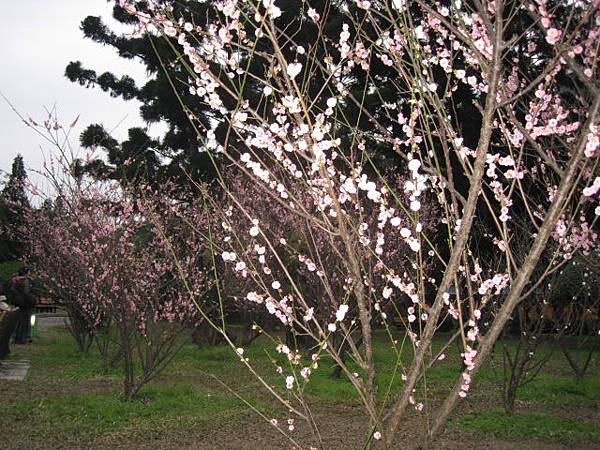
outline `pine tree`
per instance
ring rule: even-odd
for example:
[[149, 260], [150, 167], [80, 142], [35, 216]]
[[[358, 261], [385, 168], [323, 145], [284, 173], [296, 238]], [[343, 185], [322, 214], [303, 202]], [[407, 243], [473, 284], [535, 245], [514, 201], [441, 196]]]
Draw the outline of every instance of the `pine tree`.
[[[148, 34], [138, 37], [115, 34], [99, 17], [89, 16], [82, 21], [81, 28], [86, 38], [115, 49], [124, 59], [136, 59], [145, 65], [148, 79], [143, 86], [137, 86], [134, 80], [126, 75], [119, 75], [108, 72], [101, 73], [85, 68], [80, 61], [71, 62], [64, 73], [69, 80], [88, 88], [98, 87], [112, 96], [127, 100], [136, 99], [141, 103], [140, 116], [148, 123], [165, 123], [169, 129], [160, 140], [153, 140], [140, 128], [130, 130], [128, 139], [120, 144], [99, 124], [90, 125], [81, 136], [81, 144], [85, 147], [100, 147], [107, 152], [109, 165], [98, 160], [81, 168], [97, 176], [131, 180], [140, 178], [158, 183], [166, 178], [186, 183], [190, 175], [196, 179], [211, 179], [214, 175], [214, 162], [220, 163], [218, 154], [208, 155], [198, 134], [215, 127], [217, 138], [226, 136], [228, 124], [221, 120], [219, 112], [199, 102], [180, 104], [178, 98], [189, 99], [189, 73], [173, 49], [178, 47], [177, 38], [153, 37]], [[307, 19], [304, 2], [293, 0], [279, 0], [283, 14], [279, 20], [294, 37], [295, 45], [284, 46], [282, 50], [287, 59], [293, 60], [298, 45], [309, 45], [320, 31], [313, 22]], [[211, 3], [183, 0], [174, 3], [173, 15], [193, 23], [202, 23], [215, 18], [216, 11]], [[327, 0], [314, 5], [320, 15], [328, 17], [322, 32], [328, 36], [328, 42], [336, 42], [345, 16], [340, 13], [340, 6], [354, 8], [335, 0]], [[263, 89], [252, 77], [234, 77], [229, 79], [223, 70], [223, 83], [239, 86], [244, 78], [244, 96], [254, 107], [260, 103]], [[131, 25], [136, 23], [136, 19], [129, 15], [115, 2], [113, 17], [122, 24]], [[253, 59], [248, 70], [262, 79], [270, 68], [266, 62]], [[358, 114], [352, 104], [348, 106], [347, 117], [349, 121], [368, 120]], [[274, 53], [270, 43], [264, 39], [255, 50], [268, 54]], [[317, 47], [318, 59], [323, 60], [333, 48]], [[364, 103], [375, 110], [380, 106], [380, 98], [373, 96], [373, 100]], [[313, 79], [310, 87], [312, 96], [319, 90], [319, 83]], [[236, 149], [234, 136], [229, 136], [230, 149]], [[377, 69], [383, 75], [387, 71], [383, 65]], [[193, 126], [189, 119], [190, 114], [196, 118]], [[235, 104], [229, 104], [225, 107], [235, 107]]]
[[[101, 124], [91, 124], [80, 136], [82, 146], [103, 149], [107, 154], [108, 165], [100, 160], [84, 165], [82, 169], [97, 176], [132, 181], [143, 179], [157, 184], [167, 179], [184, 182], [189, 174], [196, 179], [211, 178], [213, 167], [206, 153], [201, 152], [197, 133], [190, 124], [188, 117], [173, 92], [173, 87], [182, 95], [188, 88], [181, 83], [172, 85], [172, 80], [183, 80], [187, 78], [184, 68], [170, 60], [160, 60], [173, 54], [167, 41], [146, 36], [139, 37], [119, 36], [106, 26], [100, 17], [87, 16], [80, 25], [85, 37], [103, 45], [112, 46], [124, 59], [136, 59], [145, 65], [148, 79], [143, 86], [137, 86], [134, 80], [127, 75], [119, 76], [109, 72], [100, 73], [84, 68], [80, 61], [72, 62], [66, 67], [65, 75], [69, 80], [88, 88], [98, 87], [113, 97], [119, 97], [126, 101], [136, 99], [141, 103], [140, 116], [147, 123], [163, 123], [167, 125], [167, 131], [161, 139], [153, 139], [140, 127], [130, 129], [126, 140], [118, 143]], [[187, 1], [182, 3], [181, 10], [188, 15], [200, 14], [210, 6]], [[115, 2], [113, 16], [117, 21], [126, 25], [135, 23], [135, 19], [130, 16]], [[210, 112], [196, 106], [193, 112], [201, 121], [200, 126], [210, 127]]]
[[18, 259], [23, 255], [26, 243], [22, 236], [22, 227], [26, 220], [26, 216], [30, 209], [30, 204], [25, 189], [27, 176], [22, 155], [17, 155], [13, 162], [11, 172], [0, 195], [0, 261], [4, 261]]

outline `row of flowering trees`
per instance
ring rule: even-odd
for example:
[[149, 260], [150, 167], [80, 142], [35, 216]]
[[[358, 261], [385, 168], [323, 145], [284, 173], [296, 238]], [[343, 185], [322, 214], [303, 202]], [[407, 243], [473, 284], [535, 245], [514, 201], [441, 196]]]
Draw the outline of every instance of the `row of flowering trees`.
[[[46, 171], [56, 197], [32, 213], [23, 232], [30, 244], [28, 257], [47, 293], [66, 307], [69, 313], [72, 333], [83, 351], [95, 342], [107, 367], [123, 360], [124, 368], [123, 398], [130, 398], [172, 359], [186, 329], [212, 327], [238, 353], [237, 336], [228, 336], [226, 319], [233, 314], [253, 323], [262, 332], [270, 332], [282, 324], [290, 327], [286, 342], [292, 346], [301, 341], [304, 350], [319, 344], [321, 330], [335, 331], [337, 322], [352, 308], [343, 258], [338, 240], [324, 229], [313, 228], [309, 221], [289, 212], [287, 207], [270, 198], [259, 204], [254, 203], [265, 192], [242, 173], [231, 173], [225, 185], [211, 191], [205, 186], [196, 186], [195, 196], [165, 184], [159, 192], [137, 184], [134, 188], [115, 181], [101, 181], [77, 174], [76, 161], [63, 154]], [[414, 252], [409, 243], [402, 243], [408, 228], [396, 225], [389, 235], [398, 242], [379, 242], [377, 251], [362, 254], [363, 263], [373, 265], [372, 291], [384, 289], [384, 269], [379, 260], [382, 254], [397, 265], [415, 271], [410, 258]], [[263, 294], [261, 289], [273, 289], [276, 293], [295, 289], [302, 293], [306, 303], [298, 305], [290, 295], [277, 299]], [[391, 301], [391, 290], [377, 303], [384, 317], [398, 314], [398, 305]], [[317, 207], [298, 185], [295, 192], [307, 214], [315, 212]], [[349, 354], [346, 343], [335, 352], [339, 370], [348, 370], [344, 362]], [[359, 212], [362, 219], [375, 224], [379, 212], [376, 208]], [[427, 229], [433, 226], [433, 218], [425, 205], [422, 221]], [[274, 254], [261, 244], [260, 235], [269, 234]], [[233, 216], [234, 208], [242, 208], [249, 216]], [[399, 211], [395, 221], [409, 221], [407, 215]], [[305, 319], [301, 325], [293, 319], [299, 315]], [[403, 181], [394, 175], [392, 184]], [[305, 368], [303, 375], [306, 379], [311, 370]]]
[[[600, 87], [597, 81], [600, 38], [600, 1], [553, 2], [549, 1], [439, 2], [390, 0], [305, 2], [290, 15], [283, 0], [221, 0], [201, 5], [205, 14], [194, 14], [194, 5], [184, 2], [120, 0], [120, 6], [137, 19], [136, 33], [152, 41], [165, 38], [172, 52], [158, 55], [164, 66], [179, 65], [189, 78], [171, 80], [188, 88], [189, 96], [177, 96], [218, 176], [212, 186], [190, 184], [196, 200], [182, 199], [166, 188], [156, 191], [118, 187], [98, 193], [94, 188], [62, 213], [55, 232], [73, 252], [64, 257], [85, 259], [86, 274], [64, 285], [102, 302], [81, 300], [82, 308], [100, 323], [109, 316], [115, 320], [124, 347], [129, 349], [131, 326], [143, 336], [155, 324], [162, 334], [167, 324], [195, 315], [221, 335], [240, 360], [291, 413], [290, 420], [302, 419], [313, 432], [314, 445], [321, 447], [319, 428], [303, 392], [323, 356], [332, 358], [357, 391], [371, 430], [364, 442], [392, 448], [403, 418], [410, 409], [429, 411], [428, 439], [441, 432], [451, 412], [470, 391], [472, 382], [516, 308], [578, 252], [587, 255], [597, 253], [598, 174]], [[275, 368], [282, 381], [279, 389], [266, 381], [227, 333], [226, 311], [238, 308], [260, 312], [288, 330], [288, 340], [273, 345], [290, 363]], [[444, 320], [454, 321], [455, 334], [444, 335], [443, 349], [458, 341], [464, 368], [448, 392], [434, 397], [427, 387], [427, 373], [445, 354], [431, 349]], [[374, 330], [388, 330], [390, 349], [398, 358], [390, 384], [378, 385], [379, 366], [374, 357]], [[407, 343], [399, 342], [389, 328], [394, 317], [403, 329]], [[209, 126], [193, 113], [200, 104], [211, 113]], [[292, 430], [271, 422], [293, 441]], [[85, 235], [85, 245], [77, 244], [76, 234]], [[140, 280], [127, 287], [122, 280]]]
[[[195, 239], [196, 234], [185, 231], [191, 226], [201, 226], [204, 214], [189, 216], [179, 213], [182, 209], [175, 199], [146, 189], [131, 191], [115, 182], [106, 183], [75, 177], [63, 153], [48, 178], [55, 189], [56, 198], [31, 214], [24, 232], [29, 242], [29, 259], [41, 283], [49, 295], [66, 306], [71, 320], [71, 330], [82, 350], [86, 350], [95, 340], [106, 364], [111, 365], [121, 361], [123, 368], [123, 398], [130, 399], [168, 363], [184, 340], [182, 336], [186, 329], [200, 323], [203, 319], [197, 302], [204, 302], [212, 283], [206, 275], [206, 241]], [[203, 305], [205, 312], [211, 309]]]

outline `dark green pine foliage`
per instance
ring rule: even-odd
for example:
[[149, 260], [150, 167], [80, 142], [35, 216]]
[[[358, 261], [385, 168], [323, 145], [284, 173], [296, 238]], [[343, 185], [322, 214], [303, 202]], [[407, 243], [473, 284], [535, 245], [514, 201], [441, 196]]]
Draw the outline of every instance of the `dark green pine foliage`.
[[[64, 71], [68, 79], [88, 88], [100, 88], [111, 96], [127, 100], [136, 99], [141, 103], [140, 114], [144, 121], [151, 123], [164, 122], [169, 129], [160, 140], [153, 140], [140, 128], [129, 130], [129, 138], [123, 142], [116, 141], [103, 126], [98, 124], [91, 125], [80, 135], [83, 147], [100, 148], [106, 151], [108, 163], [99, 160], [79, 166], [80, 170], [102, 177], [132, 180], [141, 179], [157, 183], [167, 179], [186, 184], [188, 174], [195, 179], [210, 180], [215, 174], [213, 162], [220, 163], [219, 155], [213, 155], [213, 160], [202, 149], [202, 140], [198, 135], [215, 126], [217, 138], [223, 138], [227, 132], [227, 124], [218, 112], [189, 95], [189, 74], [172, 49], [179, 46], [175, 39], [160, 38], [145, 36], [135, 38], [114, 33], [99, 17], [89, 16], [82, 21], [81, 28], [86, 38], [115, 49], [122, 58], [137, 60], [145, 65], [149, 80], [142, 86], [138, 86], [130, 77], [106, 72], [101, 74], [85, 68], [80, 61], [71, 62]], [[340, 11], [341, 6], [352, 9], [352, 14], [360, 14], [353, 4], [331, 0], [310, 3], [325, 20], [321, 32], [324, 37], [315, 46], [315, 36], [319, 36], [319, 29], [306, 15], [307, 3], [294, 0], [279, 0], [278, 4], [284, 13], [276, 22], [297, 45], [283, 45], [284, 56], [290, 61], [297, 57], [296, 48], [301, 45], [310, 50], [309, 54], [319, 61], [338, 52], [333, 44], [338, 41], [342, 23], [348, 21]], [[221, 20], [210, 2], [184, 1], [173, 2], [173, 15], [197, 24], [204, 24]], [[251, 77], [237, 76], [230, 80], [223, 73], [222, 81], [237, 89], [245, 81], [244, 96], [253, 108], [260, 104], [263, 86]], [[303, 83], [307, 95], [315, 99], [328, 75], [318, 67], [310, 73], [310, 82]], [[270, 62], [263, 58], [253, 58], [249, 71], [263, 79], [270, 68]], [[364, 129], [366, 115], [360, 116], [355, 105], [349, 103], [345, 112], [348, 121]], [[112, 14], [117, 21], [133, 26], [137, 21], [115, 4]], [[380, 96], [370, 94], [365, 104], [376, 117], [382, 101]], [[273, 51], [267, 39], [259, 40], [257, 51], [272, 55]], [[229, 134], [229, 149], [243, 151], [244, 143]], [[324, 91], [316, 104], [324, 110], [326, 100], [333, 93]], [[378, 82], [393, 72], [380, 64]], [[352, 138], [352, 132], [340, 129], [338, 136], [349, 143]], [[235, 107], [234, 99], [223, 97], [227, 108]], [[392, 160], [392, 167], [399, 161], [391, 152], [384, 157]], [[196, 117], [195, 126], [190, 125], [189, 112]], [[178, 96], [189, 102], [182, 106], [179, 102]], [[247, 26], [248, 35], [253, 34], [253, 30]], [[357, 86], [365, 83], [358, 79]], [[364, 93], [356, 92], [359, 99]]]
[[[80, 136], [82, 146], [89, 148], [99, 147], [107, 153], [107, 163], [100, 160], [81, 165], [81, 169], [96, 176], [133, 181], [145, 180], [157, 184], [167, 179], [175, 179], [183, 183], [188, 174], [197, 179], [210, 178], [213, 170], [207, 155], [199, 151], [200, 143], [188, 118], [173, 92], [171, 81], [188, 79], [182, 65], [172, 63], [172, 50], [164, 39], [152, 39], [146, 36], [137, 38], [117, 35], [105, 25], [99, 17], [89, 16], [82, 21], [81, 28], [85, 37], [103, 45], [113, 47], [122, 58], [136, 60], [145, 65], [148, 79], [143, 86], [137, 86], [134, 80], [126, 75], [118, 75], [108, 72], [100, 74], [85, 68], [80, 61], [71, 62], [64, 72], [68, 79], [85, 87], [98, 87], [112, 96], [128, 100], [136, 99], [141, 103], [140, 115], [146, 123], [164, 123], [169, 128], [160, 140], [153, 139], [141, 128], [129, 128], [127, 140], [118, 143], [101, 124], [90, 125]], [[124, 12], [119, 6], [114, 5], [113, 16], [117, 21], [134, 26], [136, 20]], [[198, 107], [194, 111], [203, 126], [210, 126], [208, 113]], [[182, 82], [175, 85], [179, 94], [185, 94], [188, 88]], [[169, 75], [164, 73], [158, 54], [163, 58]]]
[[18, 259], [22, 257], [25, 251], [26, 242], [22, 238], [22, 229], [27, 219], [27, 215], [30, 211], [30, 204], [25, 189], [27, 177], [23, 159], [21, 155], [17, 155], [13, 162], [11, 171], [0, 195], [0, 262]]

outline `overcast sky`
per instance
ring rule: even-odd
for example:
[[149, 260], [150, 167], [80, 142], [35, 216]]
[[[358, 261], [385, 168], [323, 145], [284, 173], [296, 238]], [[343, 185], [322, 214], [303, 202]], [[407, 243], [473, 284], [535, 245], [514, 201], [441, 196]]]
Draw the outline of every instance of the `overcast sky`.
[[[123, 121], [113, 134], [118, 140], [126, 135], [126, 130], [132, 126], [142, 124], [135, 101], [126, 102], [112, 97], [98, 89], [88, 89], [72, 83], [64, 77], [65, 66], [71, 61], [80, 60], [85, 67], [102, 72], [108, 70], [120, 75], [125, 73], [142, 82], [146, 74], [141, 64], [124, 60], [118, 57], [112, 49], [83, 38], [83, 34], [79, 27], [82, 20], [88, 15], [102, 16], [109, 24], [114, 22], [111, 16], [112, 6], [105, 0], [27, 0], [6, 2], [2, 10], [2, 25], [0, 29], [0, 48], [3, 62], [0, 71], [0, 90], [24, 116], [43, 121], [46, 116], [44, 108], [56, 106], [60, 120], [65, 124], [69, 124], [80, 114], [79, 120], [73, 132], [72, 144], [78, 144], [79, 133], [90, 123], [103, 123], [109, 131]], [[40, 169], [44, 160], [53, 150], [49, 144], [24, 125], [4, 101], [0, 98], [0, 181], [5, 179], [3, 171], [10, 171], [11, 162], [18, 153], [22, 154], [28, 169]]]

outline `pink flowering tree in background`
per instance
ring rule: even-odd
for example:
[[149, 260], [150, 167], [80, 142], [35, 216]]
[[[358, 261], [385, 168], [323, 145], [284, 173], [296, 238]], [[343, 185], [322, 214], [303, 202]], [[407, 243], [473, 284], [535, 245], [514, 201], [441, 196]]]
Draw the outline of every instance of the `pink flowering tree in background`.
[[553, 315], [544, 319], [555, 328], [560, 348], [573, 373], [576, 382], [580, 382], [585, 376], [588, 371], [592, 357], [597, 349], [593, 344], [593, 339], [600, 331], [600, 281], [597, 262], [598, 252], [597, 248], [588, 255], [582, 255], [572, 260], [555, 275], [552, 285], [547, 288], [552, 290], [551, 300], [555, 310]]
[[40, 211], [33, 213], [27, 223], [27, 235], [34, 237], [31, 242], [31, 247], [29, 253], [29, 261], [45, 291], [54, 301], [64, 306], [69, 317], [69, 328], [80, 350], [87, 351], [95, 340], [106, 365], [110, 365], [112, 358], [108, 353], [110, 341], [99, 338], [101, 334], [99, 329], [90, 318], [90, 314], [83, 309], [83, 305], [77, 299], [87, 291], [85, 272], [85, 266], [80, 258], [81, 254], [70, 251], [71, 234], [85, 232], [81, 229], [76, 228], [72, 216], [68, 218], [60, 200], [53, 204], [47, 201]]
[[[187, 240], [177, 242], [160, 232], [140, 214], [144, 208], [151, 208], [146, 204], [96, 191], [88, 191], [63, 200], [70, 205], [61, 211], [60, 217], [38, 215], [32, 257], [38, 273], [59, 299], [69, 295], [69, 302], [75, 302], [91, 329], [115, 335], [118, 342], [118, 351], [123, 360], [124, 376], [123, 398], [128, 399], [165, 367], [181, 345], [185, 330], [199, 321], [198, 304], [204, 301], [203, 297], [209, 286], [204, 273], [202, 259], [204, 251], [200, 243]], [[175, 250], [180, 257], [176, 265], [166, 251]], [[211, 309], [204, 305], [203, 310]]]
[[[598, 308], [600, 300], [598, 294], [598, 281], [593, 262], [597, 257], [598, 234], [583, 221], [579, 226], [582, 231], [576, 243], [565, 245], [559, 237], [548, 243], [532, 276], [533, 283], [514, 314], [511, 326], [506, 327], [505, 336], [513, 329], [517, 343], [502, 342], [501, 348], [503, 367], [502, 375], [504, 408], [509, 415], [514, 412], [518, 389], [534, 380], [557, 349], [561, 349], [566, 361], [573, 370], [577, 381], [585, 374], [594, 352], [594, 346], [590, 344], [599, 331]], [[530, 235], [522, 232], [514, 232], [512, 250], [516, 258], [523, 258], [523, 252], [527, 250]], [[501, 299], [490, 305], [490, 311], [493, 315], [502, 305]], [[554, 262], [548, 258], [562, 257]]]
[[[47, 179], [52, 187], [54, 200], [32, 213], [25, 231], [30, 239], [29, 260], [45, 289], [70, 312], [70, 319], [80, 321], [91, 339], [96, 339], [107, 364], [122, 358], [124, 380], [122, 398], [130, 399], [166, 366], [186, 340], [187, 330], [200, 324], [206, 311], [211, 311], [206, 295], [212, 285], [205, 271], [205, 236], [187, 232], [188, 224], [184, 221], [187, 204], [175, 198], [167, 184], [160, 193], [143, 186], [129, 190], [116, 181], [102, 182], [77, 175], [71, 158], [59, 144], [59, 157], [45, 164]], [[195, 230], [203, 227], [202, 217], [193, 216]], [[116, 347], [110, 345], [111, 338], [117, 341]]]
[[[336, 333], [338, 325], [344, 329], [343, 317], [356, 315], [358, 306], [350, 288], [351, 282], [340, 238], [325, 225], [316, 226], [310, 218], [321, 215], [325, 205], [319, 205], [300, 184], [290, 183], [283, 198], [294, 198], [294, 203], [281, 203], [250, 178], [232, 170], [222, 187], [226, 199], [210, 209], [215, 212], [215, 240], [221, 244], [220, 258], [225, 266], [222, 275], [225, 296], [236, 297], [236, 302], [271, 317], [276, 324], [287, 328], [286, 345], [293, 348], [314, 349], [321, 346], [324, 331], [333, 344], [330, 351], [336, 364], [337, 377], [343, 369], [349, 374], [353, 372], [345, 365], [346, 355], [356, 358], [362, 336], [355, 324], [348, 326], [345, 333]], [[343, 210], [348, 218], [360, 223], [363, 234], [360, 239], [363, 244], [373, 242], [373, 247], [364, 245], [359, 255], [369, 277], [364, 280], [377, 314], [371, 321], [386, 328], [389, 320], [403, 320], [399, 308], [412, 303], [408, 296], [392, 296], [393, 290], [386, 286], [390, 279], [399, 276], [389, 272], [394, 267], [402, 267], [404, 271], [415, 273], [419, 270], [413, 263], [413, 256], [419, 247], [416, 240], [405, 241], [410, 232], [407, 226], [412, 218], [406, 211], [397, 211], [393, 221], [389, 221], [386, 239], [378, 224], [380, 210], [367, 200], [368, 193], [364, 193], [358, 204]], [[430, 231], [435, 220], [429, 207], [423, 207], [421, 213], [422, 231]], [[390, 184], [396, 187], [403, 185], [404, 179], [392, 176]], [[305, 367], [301, 379], [308, 381], [311, 367]], [[427, 255], [423, 264], [432, 264]], [[233, 213], [237, 210], [245, 211], [241, 216]], [[243, 160], [250, 155], [242, 155]]]
[[[597, 157], [600, 152], [598, 54], [600, 39], [600, 1], [588, 0], [568, 4], [541, 1], [448, 2], [355, 0], [340, 8], [335, 2], [306, 2], [301, 17], [290, 27], [282, 0], [217, 0], [201, 23], [187, 21], [167, 2], [121, 0], [120, 5], [140, 21], [136, 31], [155, 41], [161, 34], [178, 39], [170, 54], [159, 54], [163, 64], [179, 64], [188, 71], [188, 79], [171, 80], [189, 86], [189, 97], [177, 97], [218, 170], [218, 193], [201, 185], [202, 204], [187, 210], [168, 193], [139, 189], [130, 192], [111, 185], [86, 187], [66, 177], [62, 221], [54, 249], [67, 248], [85, 289], [77, 299], [94, 326], [111, 316], [125, 352], [125, 398], [133, 395], [167, 360], [180, 324], [200, 317], [221, 334], [240, 360], [289, 411], [288, 428], [270, 422], [293, 441], [294, 419], [303, 419], [313, 432], [314, 445], [320, 446], [319, 424], [302, 394], [321, 357], [330, 357], [357, 390], [369, 427], [364, 446], [377, 442], [391, 449], [408, 410], [426, 411], [426, 440], [435, 438], [459, 403], [471, 391], [473, 381], [516, 308], [571, 259], [595, 250], [600, 180]], [[290, 364], [275, 368], [282, 379], [278, 387], [267, 382], [228, 334], [224, 314], [230, 301], [264, 310], [291, 333], [292, 340], [273, 339], [275, 348]], [[445, 357], [443, 350], [457, 341], [464, 367], [449, 391], [432, 393], [427, 384], [428, 370]], [[390, 383], [381, 386], [372, 343], [376, 329], [383, 329], [397, 361]], [[212, 110], [215, 129], [205, 129], [186, 104], [204, 104]], [[217, 289], [219, 320], [213, 320], [214, 302], [198, 302], [213, 281]], [[455, 321], [454, 334], [439, 336], [443, 320]], [[320, 31], [332, 23], [340, 29], [337, 40]], [[400, 339], [388, 326], [393, 319], [405, 331]], [[309, 25], [314, 32], [300, 43], [294, 40]], [[436, 337], [444, 338], [441, 351], [431, 350]], [[393, 176], [381, 157], [394, 158]], [[138, 355], [142, 373], [136, 378], [134, 355]], [[309, 337], [308, 351], [294, 337]], [[350, 371], [345, 351], [359, 370]]]

